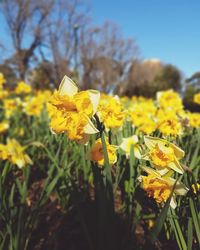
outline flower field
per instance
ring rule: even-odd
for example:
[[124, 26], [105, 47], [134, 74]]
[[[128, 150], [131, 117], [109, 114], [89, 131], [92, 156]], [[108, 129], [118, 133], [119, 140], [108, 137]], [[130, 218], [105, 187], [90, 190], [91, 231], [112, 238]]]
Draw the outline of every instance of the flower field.
[[[150, 249], [199, 249], [200, 243], [200, 113], [193, 113], [185, 110], [180, 95], [172, 90], [158, 92], [154, 99], [133, 96], [132, 98], [107, 95], [96, 90], [81, 91], [77, 85], [68, 77], [64, 77], [57, 90], [36, 90], [22, 81], [13, 89], [8, 88], [4, 76], [0, 73], [0, 249], [18, 250], [29, 249], [109, 250]], [[194, 96], [194, 102], [200, 106], [200, 93]]]

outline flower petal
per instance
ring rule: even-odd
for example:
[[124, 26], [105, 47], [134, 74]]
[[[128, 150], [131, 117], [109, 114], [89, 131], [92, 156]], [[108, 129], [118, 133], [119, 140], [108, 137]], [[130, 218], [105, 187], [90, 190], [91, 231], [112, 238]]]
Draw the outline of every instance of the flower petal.
[[139, 145], [136, 145], [134, 148], [134, 154], [137, 159], [142, 159], [141, 149], [140, 149]]
[[97, 110], [100, 98], [100, 92], [95, 90], [88, 90], [89, 95], [93, 108], [93, 116], [97, 111]]
[[144, 136], [144, 141], [146, 145], [149, 149], [151, 149], [155, 146], [157, 142], [156, 139], [159, 139], [154, 137], [148, 136]]
[[178, 195], [186, 195], [189, 189], [182, 183], [181, 182], [177, 182], [175, 189], [175, 193]]
[[159, 173], [155, 170], [151, 168], [143, 166], [142, 165], [142, 170], [149, 174], [154, 176], [157, 177], [161, 177]]
[[169, 143], [170, 147], [172, 147], [177, 158], [178, 159], [182, 159], [184, 157], [185, 153], [184, 151], [177, 146], [171, 143]]
[[176, 200], [174, 196], [172, 196], [171, 199], [170, 204], [171, 208], [175, 209], [177, 205], [177, 204]]
[[94, 134], [99, 132], [99, 130], [97, 129], [89, 118], [87, 118], [88, 122], [85, 126], [84, 128], [84, 132], [87, 134]]
[[168, 167], [177, 172], [181, 174], [185, 173], [184, 172], [184, 171], [177, 159], [175, 157], [174, 162], [170, 162], [168, 165]]
[[61, 82], [59, 86], [59, 90], [58, 91], [59, 95], [64, 96], [62, 95], [67, 95], [71, 97], [77, 93], [78, 92], [78, 88], [77, 86], [70, 78], [65, 75]]

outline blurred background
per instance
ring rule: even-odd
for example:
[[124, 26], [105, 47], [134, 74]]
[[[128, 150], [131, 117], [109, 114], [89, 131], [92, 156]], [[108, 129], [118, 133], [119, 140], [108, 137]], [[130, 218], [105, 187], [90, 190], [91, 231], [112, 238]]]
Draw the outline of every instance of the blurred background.
[[18, 81], [22, 80], [36, 88], [44, 89], [57, 87], [65, 74], [77, 81], [81, 89], [95, 88], [108, 93], [128, 96], [141, 95], [153, 98], [158, 90], [174, 89], [182, 94], [186, 108], [193, 110], [199, 109], [192, 101], [193, 95], [200, 91], [200, 51], [199, 47], [200, 41], [200, 32], [199, 28], [200, 18], [199, 14], [200, 8], [200, 2], [195, 0], [163, 0], [134, 0], [118, 1], [94, 0], [88, 1], [76, 0], [3, 0], [0, 3], [0, 70], [7, 80], [7, 84], [14, 88]]

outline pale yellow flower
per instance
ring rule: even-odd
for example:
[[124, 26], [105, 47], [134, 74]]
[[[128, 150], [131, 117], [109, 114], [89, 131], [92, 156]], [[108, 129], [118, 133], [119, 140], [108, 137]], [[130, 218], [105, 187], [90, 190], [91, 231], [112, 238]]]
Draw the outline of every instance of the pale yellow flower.
[[0, 144], [0, 157], [1, 159], [10, 161], [12, 164], [16, 165], [20, 168], [26, 167], [24, 166], [26, 165], [31, 165], [32, 163], [32, 161], [28, 155], [24, 153], [26, 147], [22, 146], [14, 139], [8, 139], [6, 145], [2, 144]]
[[183, 158], [184, 154], [185, 154], [184, 151], [175, 145], [171, 143], [166, 140], [154, 137], [146, 136], [145, 135], [144, 140], [146, 145], [149, 150], [144, 158], [145, 159], [151, 161], [154, 165], [156, 169], [160, 171], [160, 173], [165, 173], [169, 171], [171, 169], [177, 172], [182, 174], [184, 172], [183, 168], [179, 162], [179, 160]]
[[131, 148], [132, 146], [133, 148], [133, 150], [135, 157], [140, 158], [141, 158], [141, 155], [139, 146], [138, 141], [138, 137], [137, 135], [133, 135], [133, 136], [125, 138], [122, 139], [122, 143], [118, 146], [126, 153], [127, 158], [128, 157], [130, 156]]

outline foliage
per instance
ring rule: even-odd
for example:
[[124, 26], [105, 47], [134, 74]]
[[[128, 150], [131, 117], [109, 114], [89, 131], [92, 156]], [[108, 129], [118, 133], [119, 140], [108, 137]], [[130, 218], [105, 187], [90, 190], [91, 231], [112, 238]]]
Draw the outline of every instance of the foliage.
[[[162, 249], [166, 248], [185, 249], [199, 249], [200, 239], [199, 210], [199, 183], [200, 146], [199, 113], [193, 114], [185, 110], [178, 94], [171, 90], [159, 93], [155, 100], [142, 97], [122, 98], [110, 96], [101, 93], [101, 98], [97, 91], [78, 91], [78, 87], [66, 76], [55, 93], [45, 90], [41, 91], [31, 90], [23, 82], [23, 87], [13, 91], [8, 89], [2, 76], [0, 87], [1, 98], [0, 125], [0, 229], [0, 249], [61, 249], [65, 248], [70, 249]], [[8, 145], [8, 138], [17, 140], [19, 143], [12, 151]], [[24, 158], [26, 154], [32, 159], [22, 166], [16, 159]], [[148, 178], [149, 186], [145, 186], [144, 179]], [[172, 199], [176, 199], [176, 209], [173, 205]]]

